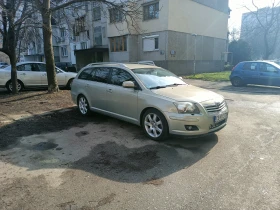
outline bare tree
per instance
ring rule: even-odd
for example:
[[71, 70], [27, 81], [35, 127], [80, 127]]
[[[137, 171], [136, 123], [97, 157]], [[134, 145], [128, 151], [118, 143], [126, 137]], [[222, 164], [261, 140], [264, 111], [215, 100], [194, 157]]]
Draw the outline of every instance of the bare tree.
[[133, 29], [137, 31], [137, 24], [140, 12], [140, 7], [137, 0], [129, 0], [123, 1], [121, 0], [118, 2], [114, 0], [64, 0], [60, 1], [50, 0], [34, 0], [36, 4], [36, 7], [39, 11], [42, 17], [42, 22], [44, 45], [44, 50], [46, 62], [47, 75], [48, 79], [48, 92], [50, 93], [58, 91], [58, 85], [56, 77], [54, 58], [54, 54], [52, 44], [52, 28], [51, 24], [52, 14], [56, 11], [66, 8], [76, 3], [89, 2], [93, 2], [100, 3], [106, 5], [106, 7], [120, 11], [123, 15], [129, 29]]
[[258, 51], [260, 52], [260, 56], [264, 59], [268, 59], [274, 53], [279, 40], [280, 24], [280, 4], [273, 0], [271, 7], [259, 8], [254, 0], [252, 0], [253, 10], [247, 6], [244, 6], [251, 12], [243, 15], [242, 32], [241, 37], [248, 41], [252, 46], [253, 50], [255, 47], [255, 52]]
[[0, 51], [6, 54], [9, 58], [11, 65], [11, 70], [12, 92], [15, 93], [18, 91], [17, 86], [18, 80], [17, 82], [16, 64], [17, 60], [16, 49], [17, 45], [21, 32], [23, 23], [29, 16], [32, 12], [31, 2], [28, 0], [23, 1], [19, 0], [0, 0], [0, 32], [2, 40]]

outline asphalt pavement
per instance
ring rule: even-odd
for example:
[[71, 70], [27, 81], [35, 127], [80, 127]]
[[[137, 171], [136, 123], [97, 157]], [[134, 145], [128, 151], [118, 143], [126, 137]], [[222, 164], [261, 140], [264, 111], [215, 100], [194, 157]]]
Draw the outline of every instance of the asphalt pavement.
[[103, 120], [95, 120], [101, 116], [92, 115], [92, 122], [65, 130], [56, 132], [46, 132], [42, 134], [23, 136], [17, 145], [0, 152], [0, 209], [107, 209], [135, 209], [139, 210], [150, 209], [168, 210], [211, 209], [280, 209], [280, 157], [279, 153], [280, 145], [280, 88], [250, 86], [237, 88], [233, 87], [227, 82], [206, 82], [195, 80], [186, 80], [188, 83], [208, 89], [223, 95], [228, 103], [230, 112], [227, 126], [222, 130], [210, 136], [193, 139], [171, 137], [163, 143], [157, 143], [146, 138], [139, 127], [110, 118]]

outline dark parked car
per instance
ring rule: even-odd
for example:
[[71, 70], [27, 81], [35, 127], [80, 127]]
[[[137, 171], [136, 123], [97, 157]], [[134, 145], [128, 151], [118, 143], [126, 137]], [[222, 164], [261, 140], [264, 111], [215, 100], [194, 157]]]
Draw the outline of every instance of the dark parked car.
[[61, 69], [67, 72], [76, 72], [76, 67], [70, 63], [68, 62], [58, 62], [54, 64], [56, 65], [56, 66]]
[[232, 71], [230, 76], [230, 80], [233, 86], [242, 86], [248, 84], [268, 85], [271, 86], [280, 86], [280, 65], [277, 64], [273, 62], [259, 61], [250, 61], [246, 62], [241, 62], [234, 67]]

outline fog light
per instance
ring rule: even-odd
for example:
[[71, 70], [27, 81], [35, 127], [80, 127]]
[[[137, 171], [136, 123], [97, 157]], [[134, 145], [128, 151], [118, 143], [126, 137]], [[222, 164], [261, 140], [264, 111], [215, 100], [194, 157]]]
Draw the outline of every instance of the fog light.
[[189, 131], [195, 131], [199, 130], [197, 126], [193, 125], [185, 125], [185, 129]]

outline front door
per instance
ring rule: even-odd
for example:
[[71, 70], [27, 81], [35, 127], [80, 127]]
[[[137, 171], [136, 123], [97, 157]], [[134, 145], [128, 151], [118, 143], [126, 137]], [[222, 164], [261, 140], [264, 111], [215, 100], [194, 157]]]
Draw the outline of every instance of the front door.
[[136, 82], [134, 78], [132, 77], [130, 73], [122, 69], [115, 68], [111, 68], [111, 75], [107, 89], [108, 110], [109, 111], [129, 121], [136, 122], [138, 117], [138, 91], [140, 90], [136, 90], [132, 88], [124, 88], [121, 84], [125, 81], [131, 81]]
[[280, 86], [280, 72], [278, 68], [270, 64], [266, 63], [261, 63], [260, 66], [260, 84], [265, 85], [276, 86]]

